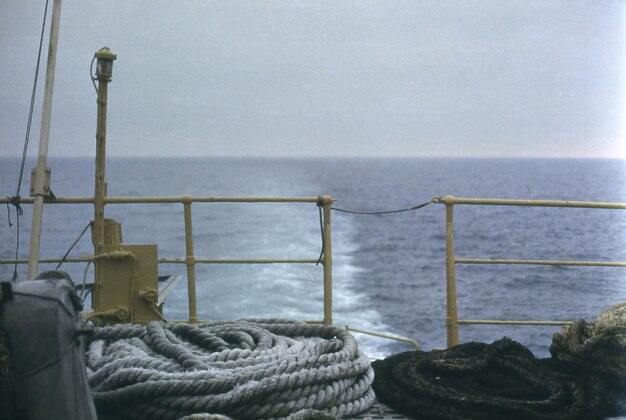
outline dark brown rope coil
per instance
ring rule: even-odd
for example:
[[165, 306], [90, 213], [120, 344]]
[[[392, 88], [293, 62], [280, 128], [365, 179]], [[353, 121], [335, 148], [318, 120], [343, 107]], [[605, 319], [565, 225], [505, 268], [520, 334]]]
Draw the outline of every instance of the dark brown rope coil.
[[373, 387], [378, 398], [395, 409], [417, 419], [588, 419], [603, 418], [607, 412], [606, 387], [600, 379], [589, 374], [572, 375], [557, 369], [553, 361], [539, 360], [524, 346], [508, 338], [503, 338], [491, 344], [477, 343], [467, 343], [442, 351], [401, 353], [373, 363], [375, 378]]

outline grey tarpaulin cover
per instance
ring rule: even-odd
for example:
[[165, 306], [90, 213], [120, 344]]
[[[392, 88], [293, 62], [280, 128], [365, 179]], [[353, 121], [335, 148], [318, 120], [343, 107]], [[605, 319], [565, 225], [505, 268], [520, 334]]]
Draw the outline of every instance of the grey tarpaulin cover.
[[11, 349], [13, 367], [17, 376], [17, 395], [19, 408], [31, 419], [96, 419], [96, 413], [88, 385], [84, 363], [84, 350], [80, 333], [84, 326], [79, 313], [83, 306], [77, 295], [73, 284], [65, 272], [48, 272], [41, 275], [35, 281], [25, 281], [12, 285], [12, 294], [11, 298], [4, 297], [2, 307], [2, 318], [5, 335]]

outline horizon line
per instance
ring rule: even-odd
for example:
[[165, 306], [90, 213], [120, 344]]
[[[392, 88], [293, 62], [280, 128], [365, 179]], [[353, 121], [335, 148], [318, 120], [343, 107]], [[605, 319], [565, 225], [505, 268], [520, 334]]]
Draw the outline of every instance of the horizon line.
[[[616, 156], [528, 156], [503, 155], [501, 156], [487, 155], [474, 155], [470, 156], [450, 155], [386, 155], [382, 156], [370, 155], [290, 155], [203, 155], [125, 155], [107, 154], [107, 158], [131, 158], [151, 159], [149, 158], [161, 159], [165, 158], [184, 159], [192, 158], [203, 159], [221, 158], [226, 159], [332, 159], [441, 159], [532, 159], [536, 160], [541, 159], [551, 160], [558, 159], [564, 160], [568, 159], [573, 160], [626, 160], [626, 157]], [[86, 154], [74, 155], [49, 154], [47, 158], [91, 158], [95, 159], [95, 155]], [[0, 156], [0, 158], [22, 158], [20, 154]], [[28, 155], [26, 159], [38, 159], [37, 155]]]

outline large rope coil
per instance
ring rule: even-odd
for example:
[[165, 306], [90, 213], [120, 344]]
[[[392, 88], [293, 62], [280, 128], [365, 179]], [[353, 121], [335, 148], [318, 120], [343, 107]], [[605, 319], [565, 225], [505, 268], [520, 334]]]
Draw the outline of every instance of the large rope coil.
[[626, 416], [626, 302], [609, 308], [594, 320], [590, 322], [580, 320], [563, 328], [561, 332], [554, 334], [550, 351], [554, 359], [558, 360], [564, 366], [568, 366], [573, 370], [587, 372], [601, 377], [608, 384], [610, 402], [616, 409], [611, 415], [619, 415]]
[[401, 353], [372, 363], [377, 378], [373, 385], [378, 398], [392, 407], [414, 418], [423, 419], [588, 419], [604, 418], [606, 389], [602, 381], [592, 376], [573, 377], [557, 371], [541, 360], [536, 359], [528, 349], [511, 339], [504, 338], [491, 344], [471, 342], [441, 351]]
[[346, 417], [367, 411], [375, 399], [371, 386], [373, 374], [368, 358], [358, 350], [356, 339], [347, 331], [339, 328], [278, 319], [263, 320], [219, 321], [196, 324], [161, 323], [153, 322], [145, 326], [121, 325], [96, 329], [87, 353], [87, 364], [90, 387], [99, 413], [109, 413], [134, 419], [151, 418], [173, 419], [188, 416], [192, 418], [219, 418], [225, 416], [244, 419], [279, 418], [314, 410], [330, 416]]

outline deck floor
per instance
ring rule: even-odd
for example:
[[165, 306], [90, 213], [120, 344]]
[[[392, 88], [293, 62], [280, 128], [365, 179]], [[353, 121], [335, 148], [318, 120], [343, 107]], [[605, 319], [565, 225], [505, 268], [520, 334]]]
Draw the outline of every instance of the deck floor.
[[397, 412], [393, 410], [389, 407], [376, 399], [375, 402], [371, 409], [364, 413], [355, 417], [351, 417], [352, 419], [373, 420], [406, 420], [411, 418]]

